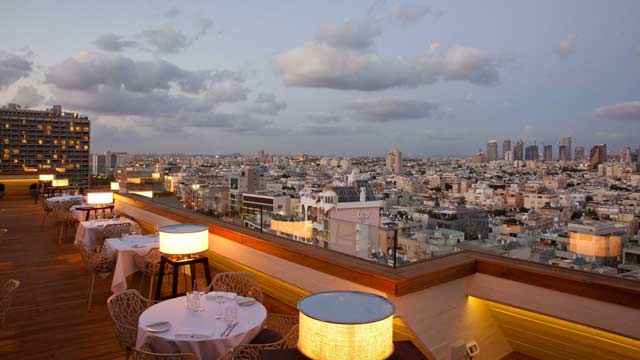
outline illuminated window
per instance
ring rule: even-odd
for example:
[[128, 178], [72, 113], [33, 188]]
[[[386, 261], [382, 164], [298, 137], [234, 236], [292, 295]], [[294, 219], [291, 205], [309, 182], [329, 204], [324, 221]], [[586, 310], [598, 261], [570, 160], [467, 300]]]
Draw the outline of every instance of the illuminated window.
[[43, 140], [42, 139], [39, 139], [37, 140], [38, 144], [41, 144], [39, 145], [43, 144]]
[[42, 124], [38, 124], [37, 127], [38, 130], [42, 130], [43, 129], [43, 125]]
[[87, 132], [89, 131], [89, 127], [84, 127], [84, 131]]
[[84, 145], [84, 150], [88, 150], [89, 148], [89, 146], [88, 145]]
[[3, 158], [5, 159], [9, 159], [10, 155], [5, 153], [4, 155], [3, 153]]
[[13, 162], [14, 163], [18, 163], [18, 159], [14, 159]]
[[53, 141], [53, 143], [54, 145], [58, 145], [58, 140], [57, 139]]
[[13, 148], [12, 153], [16, 155], [19, 154], [19, 149], [14, 149]]
[[4, 138], [3, 140], [4, 144], [9, 144], [9, 139], [8, 138]]
[[51, 155], [53, 156], [53, 159], [58, 159], [58, 155], [56, 154]]
[[21, 144], [26, 144], [27, 142], [27, 140], [23, 138], [21, 142], [23, 143]]
[[10, 128], [10, 124], [9, 123], [5, 123], [5, 128], [8, 128], [6, 129]]
[[74, 131], [74, 127], [72, 126], [70, 126], [69, 130], [73, 132]]

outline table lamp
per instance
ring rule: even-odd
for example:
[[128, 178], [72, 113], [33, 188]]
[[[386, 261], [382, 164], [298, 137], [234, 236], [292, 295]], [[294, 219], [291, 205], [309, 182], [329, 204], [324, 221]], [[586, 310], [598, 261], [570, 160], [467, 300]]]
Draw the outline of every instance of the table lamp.
[[301, 299], [298, 304], [299, 314], [299, 332], [298, 349], [307, 357], [318, 360], [349, 359], [375, 360], [388, 358], [394, 352], [393, 339], [393, 316], [395, 308], [391, 302], [383, 297], [373, 294], [355, 291], [331, 291], [313, 294]]
[[55, 179], [53, 180], [52, 181], [52, 186], [55, 187], [64, 187], [69, 186], [69, 179]]
[[111, 182], [110, 185], [110, 189], [113, 191], [118, 191], [120, 189], [119, 182], [115, 181], [117, 182]]
[[54, 174], [40, 174], [39, 177], [39, 181], [45, 182], [46, 181], [53, 181], [54, 179]]
[[92, 205], [99, 205], [112, 204], [113, 202], [113, 193], [111, 192], [92, 192], [87, 194], [87, 204]]
[[209, 230], [207, 226], [194, 224], [177, 224], [175, 225], [170, 225], [159, 228], [159, 249], [161, 253], [177, 258], [189, 258], [196, 254], [203, 252], [209, 248]]

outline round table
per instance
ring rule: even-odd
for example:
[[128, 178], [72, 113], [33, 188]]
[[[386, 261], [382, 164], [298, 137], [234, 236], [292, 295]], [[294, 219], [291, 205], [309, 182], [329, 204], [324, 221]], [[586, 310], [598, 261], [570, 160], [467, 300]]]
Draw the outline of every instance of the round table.
[[[249, 306], [238, 306], [237, 311], [238, 324], [228, 336], [221, 338], [221, 334], [227, 326], [226, 321], [215, 319], [216, 314], [222, 310], [222, 306], [228, 306], [232, 300], [228, 300], [224, 305], [217, 304], [215, 301], [207, 299], [203, 296], [201, 300], [202, 312], [196, 312], [186, 308], [186, 300], [184, 296], [164, 301], [152, 306], [143, 312], [139, 319], [136, 347], [139, 348], [148, 343], [155, 352], [166, 353], [194, 353], [201, 359], [217, 359], [239, 345], [248, 343], [259, 333], [266, 318], [267, 312], [264, 306], [258, 302]], [[150, 333], [145, 326], [162, 321], [167, 321], [171, 323], [171, 327], [168, 331], [160, 333]], [[208, 338], [191, 338], [184, 336], [190, 334], [207, 334]]]

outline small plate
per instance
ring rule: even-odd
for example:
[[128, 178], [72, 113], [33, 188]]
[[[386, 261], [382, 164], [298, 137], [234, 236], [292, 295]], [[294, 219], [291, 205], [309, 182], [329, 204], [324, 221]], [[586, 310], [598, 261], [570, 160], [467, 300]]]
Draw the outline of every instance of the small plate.
[[146, 330], [152, 333], [157, 333], [164, 332], [170, 329], [172, 327], [171, 326], [170, 322], [158, 322], [146, 326]]
[[254, 298], [248, 297], [238, 296], [236, 299], [238, 305], [241, 306], [249, 306], [253, 305], [257, 302]]

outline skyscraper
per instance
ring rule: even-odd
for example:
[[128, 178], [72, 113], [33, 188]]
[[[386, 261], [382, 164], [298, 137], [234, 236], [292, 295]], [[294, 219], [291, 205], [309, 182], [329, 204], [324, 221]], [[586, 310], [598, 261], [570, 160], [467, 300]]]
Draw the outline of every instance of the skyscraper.
[[0, 162], [0, 170], [5, 172], [16, 171], [41, 171], [56, 172], [56, 178], [68, 178], [71, 184], [87, 184], [89, 177], [89, 162], [90, 122], [88, 118], [72, 112], [63, 112], [60, 105], [54, 105], [52, 109], [42, 110], [29, 110], [23, 109], [17, 104], [10, 104], [0, 109], [0, 117], [2, 124], [0, 130], [2, 158]]
[[552, 145], [546, 145], [544, 146], [543, 155], [543, 159], [545, 162], [549, 162], [553, 161]]
[[600, 164], [606, 162], [607, 152], [606, 148], [606, 144], [598, 144], [600, 145], [596, 145], [591, 149], [590, 154], [590, 163], [592, 167], [596, 167]]
[[629, 163], [632, 161], [631, 156], [632, 152], [630, 147], [626, 146], [627, 147], [623, 147], [620, 152], [620, 162], [625, 163]]
[[396, 174], [402, 174], [402, 154], [396, 147], [387, 152], [386, 159], [386, 168], [390, 171]]
[[577, 161], [581, 161], [585, 159], [585, 150], [583, 146], [576, 146], [575, 149], [575, 154], [574, 159]]
[[507, 151], [511, 151], [511, 140], [509, 139], [503, 141], [502, 150], [502, 156], [506, 161], [507, 155], [506, 157]]
[[570, 160], [569, 153], [569, 149], [567, 145], [565, 145], [561, 144], [560, 146], [559, 144], [559, 155], [558, 157], [559, 161], [568, 161]]
[[563, 160], [566, 161], [571, 161], [572, 144], [572, 140], [570, 136], [566, 136], [562, 139], [562, 143], [561, 144], [567, 147], [567, 159]]
[[514, 160], [524, 160], [524, 141], [523, 139], [519, 139], [516, 143], [513, 150], [514, 154], [513, 153]]
[[534, 144], [535, 145], [531, 145], [526, 148], [525, 160], [538, 160], [539, 157], [538, 146]]
[[487, 142], [486, 160], [487, 162], [496, 161], [498, 158], [498, 154], [497, 141], [495, 140], [491, 140]]

